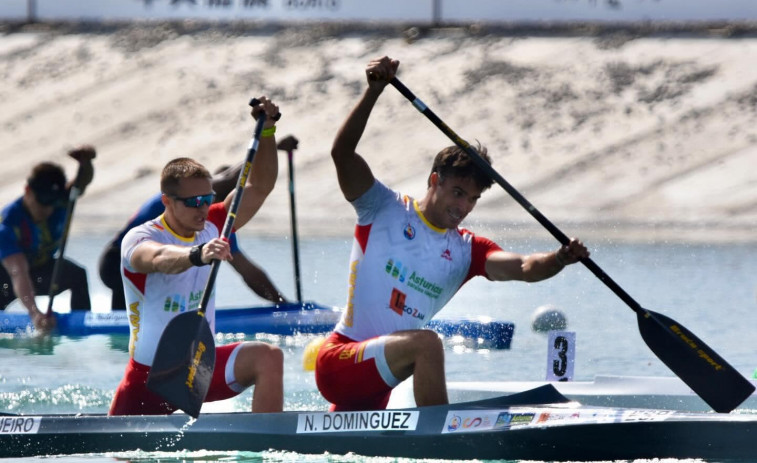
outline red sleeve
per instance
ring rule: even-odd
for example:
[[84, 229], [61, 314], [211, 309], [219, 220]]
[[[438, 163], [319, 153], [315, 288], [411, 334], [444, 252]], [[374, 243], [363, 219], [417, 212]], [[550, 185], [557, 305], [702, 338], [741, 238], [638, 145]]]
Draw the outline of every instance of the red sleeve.
[[494, 242], [486, 238], [472, 235], [472, 243], [471, 262], [468, 274], [465, 279], [465, 282], [475, 276], [484, 276], [488, 278], [485, 268], [486, 259], [494, 252], [501, 251], [501, 247]]
[[219, 202], [211, 205], [209, 209], [208, 216], [208, 221], [214, 224], [217, 228], [220, 236], [223, 230], [227, 214], [225, 207], [223, 202]]

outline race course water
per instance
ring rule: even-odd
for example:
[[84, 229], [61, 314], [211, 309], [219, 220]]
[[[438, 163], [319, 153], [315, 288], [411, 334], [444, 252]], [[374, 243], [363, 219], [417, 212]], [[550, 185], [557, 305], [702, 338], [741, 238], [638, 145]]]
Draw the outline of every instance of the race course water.
[[[590, 380], [599, 375], [673, 376], [641, 340], [635, 314], [583, 266], [576, 264], [549, 281], [534, 284], [489, 282], [481, 278], [469, 282], [440, 314], [442, 318], [482, 315], [516, 323], [511, 350], [482, 350], [464, 342], [445, 342], [447, 379], [453, 381], [544, 380], [547, 348], [546, 335], [531, 331], [531, 317], [536, 308], [551, 303], [566, 314], [569, 330], [577, 333], [575, 380]], [[744, 375], [751, 377], [757, 365], [753, 342], [757, 322], [757, 244], [622, 244], [606, 242], [589, 242], [593, 260], [644, 307], [674, 318], [700, 337]], [[81, 338], [57, 337], [41, 339], [22, 336], [0, 338], [0, 412], [21, 413], [53, 413], [106, 412], [128, 358], [126, 336], [97, 336]], [[343, 306], [347, 284], [347, 265], [351, 244], [349, 238], [323, 238], [300, 240], [303, 299], [325, 305]], [[288, 453], [200, 452], [177, 453], [140, 451], [120, 454], [94, 454], [54, 458], [58, 462], [158, 461], [163, 462], [229, 461], [234, 462], [389, 462], [410, 460], [327, 455], [305, 455]], [[285, 352], [285, 410], [326, 409], [327, 405], [316, 390], [313, 374], [302, 369], [302, 353], [313, 336], [299, 336], [288, 338], [266, 337], [262, 339], [278, 344]], [[265, 269], [287, 297], [295, 298], [289, 240], [282, 238], [261, 238], [243, 235], [241, 242], [242, 249]], [[106, 311], [110, 295], [97, 278], [97, 258], [107, 236], [73, 236], [67, 248], [67, 255], [87, 266], [95, 310]], [[223, 265], [217, 280], [217, 305], [222, 308], [265, 304], [248, 289], [229, 266]], [[525, 253], [556, 248], [556, 243], [546, 240], [507, 241], [505, 237], [491, 236], [506, 248]], [[206, 405], [202, 411], [244, 411], [250, 409], [251, 395], [248, 391], [233, 400]], [[68, 294], [57, 296], [55, 307], [68, 307]], [[219, 339], [221, 343], [238, 339], [231, 335]], [[26, 458], [19, 461], [39, 461], [43, 458]], [[664, 460], [689, 463], [695, 460]], [[21, 310], [17, 304], [8, 310]]]

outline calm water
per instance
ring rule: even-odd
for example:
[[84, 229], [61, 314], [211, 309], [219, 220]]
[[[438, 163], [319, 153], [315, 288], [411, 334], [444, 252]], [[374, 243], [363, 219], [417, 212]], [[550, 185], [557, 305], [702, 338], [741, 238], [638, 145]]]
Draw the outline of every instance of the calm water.
[[[577, 332], [577, 356], [574, 379], [590, 380], [597, 374], [672, 376], [671, 372], [646, 347], [638, 332], [635, 314], [584, 267], [576, 265], [549, 281], [536, 284], [515, 283], [492, 283], [480, 278], [468, 283], [439, 316], [446, 318], [483, 315], [517, 324], [511, 350], [478, 350], [462, 345], [447, 344], [447, 376], [450, 381], [481, 380], [543, 380], [546, 368], [546, 336], [529, 329], [534, 310], [549, 303], [566, 313], [569, 330]], [[757, 366], [752, 340], [757, 326], [757, 244], [719, 245], [687, 245], [673, 244], [635, 245], [590, 242], [594, 260], [643, 306], [672, 317], [697, 334], [744, 375], [751, 376]], [[84, 339], [60, 338], [41, 340], [25, 338], [0, 338], [0, 411], [27, 413], [74, 412], [105, 412], [127, 361], [126, 336], [92, 336]], [[303, 298], [327, 305], [342, 306], [345, 297], [346, 265], [351, 245], [348, 239], [315, 239], [300, 241]], [[62, 462], [148, 461], [323, 462], [383, 462], [403, 460], [320, 455], [315, 456], [281, 453], [137, 453], [68, 457], [55, 459]], [[292, 338], [268, 338], [283, 348], [286, 356], [286, 410], [325, 409], [326, 404], [317, 393], [312, 374], [302, 370], [301, 361], [304, 348], [312, 338], [303, 336]], [[290, 243], [287, 239], [264, 239], [244, 236], [241, 243], [246, 253], [264, 267], [286, 295], [295, 298]], [[66, 253], [90, 269], [90, 283], [96, 310], [107, 310], [109, 295], [98, 279], [95, 265], [106, 236], [72, 237]], [[218, 277], [217, 303], [219, 307], [263, 304], [228, 266], [223, 266]], [[522, 253], [556, 248], [553, 241], [508, 241], [494, 236], [502, 245]], [[251, 397], [249, 392], [233, 400], [205, 406], [204, 411], [249, 410]], [[68, 295], [56, 297], [56, 307], [67, 308]]]

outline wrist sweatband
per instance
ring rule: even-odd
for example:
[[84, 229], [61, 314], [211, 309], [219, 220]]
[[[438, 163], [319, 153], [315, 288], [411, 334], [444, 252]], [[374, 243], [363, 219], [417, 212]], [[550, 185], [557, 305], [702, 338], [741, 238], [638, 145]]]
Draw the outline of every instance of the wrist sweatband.
[[276, 130], [276, 126], [272, 126], [261, 131], [261, 138], [266, 138], [271, 137], [275, 134]]
[[202, 249], [205, 243], [201, 243], [203, 244], [193, 246], [190, 250], [189, 257], [190, 262], [195, 266], [203, 266], [207, 264], [202, 261]]

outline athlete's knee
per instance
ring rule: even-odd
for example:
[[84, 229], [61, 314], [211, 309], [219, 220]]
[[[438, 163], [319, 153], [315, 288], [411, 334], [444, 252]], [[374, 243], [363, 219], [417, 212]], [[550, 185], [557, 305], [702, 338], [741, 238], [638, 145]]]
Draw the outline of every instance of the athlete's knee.
[[267, 345], [268, 349], [267, 349], [263, 359], [265, 371], [276, 372], [283, 373], [284, 356], [283, 351], [279, 348], [275, 346]]
[[418, 330], [414, 336], [414, 340], [419, 349], [426, 352], [431, 351], [443, 351], [443, 346], [442, 341], [436, 332], [429, 330]]
[[283, 371], [283, 366], [284, 358], [282, 350], [276, 346], [264, 343], [256, 343], [250, 346], [250, 366], [256, 375], [263, 374], [281, 374]]

